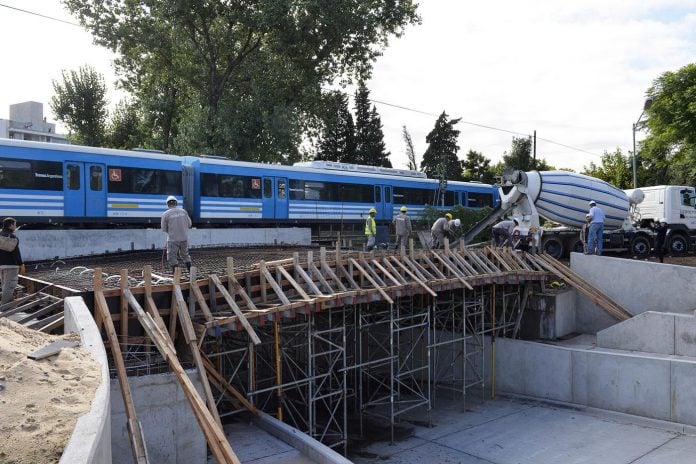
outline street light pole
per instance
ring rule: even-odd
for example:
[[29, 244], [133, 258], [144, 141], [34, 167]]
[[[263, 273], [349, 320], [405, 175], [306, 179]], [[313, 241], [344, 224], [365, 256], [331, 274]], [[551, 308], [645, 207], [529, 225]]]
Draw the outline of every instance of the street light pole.
[[633, 189], [637, 188], [637, 164], [636, 141], [636, 133], [637, 127], [646, 110], [648, 110], [653, 102], [653, 98], [649, 97], [645, 100], [643, 109], [637, 121], [632, 124], [633, 146], [632, 160], [633, 176]]

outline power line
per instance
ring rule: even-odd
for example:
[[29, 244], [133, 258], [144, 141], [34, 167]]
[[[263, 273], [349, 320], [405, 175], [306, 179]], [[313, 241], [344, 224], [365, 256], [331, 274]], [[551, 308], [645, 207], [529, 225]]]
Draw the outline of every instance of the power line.
[[[477, 123], [460, 119], [460, 122], [464, 124], [507, 133], [524, 137], [531, 137], [531, 135], [515, 131]], [[408, 111], [430, 116], [437, 117], [438, 115], [432, 113], [419, 110], [373, 99], [369, 99], [374, 103], [380, 104]], [[597, 157], [601, 158], [601, 155], [582, 149], [548, 139], [539, 137], [536, 138], [539, 140], [573, 150], [581, 152]]]
[[79, 24], [64, 20], [46, 15], [15, 7], [0, 3], [0, 7], [2, 7], [17, 11], [28, 14], [63, 23], [79, 27], [81, 27]]

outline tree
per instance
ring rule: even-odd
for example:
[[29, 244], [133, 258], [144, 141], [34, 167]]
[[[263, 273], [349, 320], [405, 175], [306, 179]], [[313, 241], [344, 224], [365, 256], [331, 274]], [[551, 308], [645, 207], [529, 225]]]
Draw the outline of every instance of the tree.
[[402, 138], [406, 146], [405, 149], [408, 161], [408, 169], [414, 171], [418, 170], [418, 165], [412, 138], [405, 125], [402, 128]]
[[62, 82], [52, 81], [55, 94], [51, 99], [49, 104], [57, 119], [64, 123], [70, 129], [70, 138], [72, 143], [98, 147], [102, 145], [105, 139], [107, 113], [106, 88], [103, 76], [97, 72], [90, 65], [68, 72], [62, 70]]
[[348, 97], [345, 93], [336, 91], [326, 95], [326, 110], [323, 116], [323, 131], [319, 140], [317, 152], [315, 159], [320, 160], [326, 160], [340, 162], [349, 162], [355, 158], [356, 143], [355, 140], [355, 128], [352, 116], [348, 108]]
[[489, 184], [495, 183], [495, 175], [492, 167], [490, 166], [491, 160], [487, 158], [479, 152], [473, 150], [469, 150], [464, 161], [462, 161], [463, 174], [463, 180], [469, 181], [474, 180]]
[[428, 177], [435, 178], [441, 176], [445, 179], [452, 180], [461, 180], [462, 176], [462, 166], [457, 157], [459, 148], [457, 142], [460, 131], [453, 127], [461, 120], [455, 119], [449, 120], [447, 114], [443, 111], [436, 121], [434, 128], [426, 137], [426, 142], [428, 146], [423, 156], [421, 163], [421, 170], [426, 173]]
[[652, 98], [652, 104], [647, 111], [647, 124], [648, 136], [640, 143], [639, 158], [646, 174], [643, 185], [668, 184], [683, 184], [692, 185], [696, 183], [696, 103], [696, 63], [691, 63], [674, 72], [665, 72], [656, 79], [648, 90], [647, 95]]
[[121, 101], [112, 112], [107, 131], [107, 145], [113, 148], [130, 150], [140, 147], [146, 147], [145, 135], [143, 131], [143, 126], [138, 105], [127, 101]]
[[503, 162], [506, 167], [518, 170], [527, 171], [535, 170], [544, 171], [554, 169], [551, 165], [547, 164], [545, 160], [541, 158], [534, 159], [532, 155], [532, 141], [531, 137], [523, 138], [517, 137], [513, 137], [511, 149], [509, 155], [507, 152], [503, 154]]
[[[117, 52], [116, 66], [125, 88], [144, 104], [154, 105], [158, 95], [165, 96], [156, 128], [163, 144], [174, 149], [223, 154], [240, 159], [277, 159], [285, 161], [295, 156], [306, 126], [319, 123], [315, 112], [321, 99], [321, 87], [329, 82], [369, 77], [372, 65], [392, 36], [400, 36], [407, 25], [419, 22], [414, 1], [366, 2], [362, 0], [261, 0], [250, 2], [230, 2], [226, 0], [181, 0], [170, 2], [135, 0], [65, 0], [66, 6], [95, 37], [95, 42]], [[288, 147], [295, 151], [288, 156]]]
[[601, 165], [599, 166], [592, 162], [588, 167], [584, 167], [583, 174], [601, 179], [621, 189], [627, 189], [632, 188], [632, 159], [628, 156], [624, 156], [618, 147], [614, 152], [610, 153], [605, 151], [601, 158]]
[[356, 89], [355, 100], [355, 109], [356, 117], [355, 121], [356, 135], [355, 163], [360, 164], [373, 166], [392, 167], [389, 157], [390, 153], [386, 151], [386, 147], [383, 134], [381, 120], [374, 105], [370, 106], [369, 92], [362, 80]]

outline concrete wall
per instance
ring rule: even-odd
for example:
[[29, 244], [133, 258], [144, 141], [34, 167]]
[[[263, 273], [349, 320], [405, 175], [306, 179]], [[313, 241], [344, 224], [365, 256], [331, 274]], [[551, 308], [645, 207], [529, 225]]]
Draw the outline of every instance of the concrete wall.
[[[34, 261], [136, 250], [162, 249], [166, 242], [166, 234], [158, 229], [58, 230], [20, 230], [16, 233], [19, 238], [22, 256], [25, 261]], [[192, 248], [219, 246], [261, 245], [291, 245], [306, 246], [311, 244], [311, 230], [307, 228], [256, 228], [252, 229], [191, 229], [188, 242]]]
[[559, 290], [539, 293], [534, 293], [530, 298], [522, 320], [520, 333], [522, 338], [545, 339], [554, 339], [575, 332], [576, 307], [575, 309], [576, 297], [574, 290], [570, 288], [564, 288]]
[[602, 349], [578, 349], [518, 340], [498, 338], [496, 342], [495, 371], [497, 391], [577, 404], [690, 425], [696, 425], [696, 391], [693, 387], [696, 382], [696, 358], [678, 357]]
[[671, 355], [696, 357], [696, 317], [692, 314], [685, 314], [663, 313], [648, 311], [597, 333], [597, 347]]
[[[134, 400], [136, 413], [145, 437], [145, 442], [150, 462], [155, 463], [182, 464], [203, 464], [207, 462], [207, 445], [203, 434], [179, 383], [172, 373], [135, 377], [129, 377], [129, 383]], [[132, 458], [131, 446], [127, 430], [127, 419], [118, 380], [111, 380], [112, 448], [114, 463], [131, 462]], [[202, 389], [198, 375], [195, 371], [186, 371], [201, 395]]]
[[[628, 259], [571, 253], [571, 268], [634, 315], [649, 311], [680, 313], [687, 313], [696, 309], [696, 287], [693, 283], [693, 268], [689, 267]], [[616, 319], [578, 292], [576, 304], [577, 311], [576, 322], [576, 330], [585, 333], [595, 333], [617, 323]]]
[[67, 297], [64, 303], [65, 310], [64, 329], [66, 333], [76, 333], [80, 334], [82, 346], [90, 352], [101, 368], [101, 381], [95, 393], [90, 410], [79, 418], [59, 463], [70, 464], [90, 463], [99, 464], [112, 463], [111, 444], [110, 383], [107, 357], [100, 333], [84, 301], [79, 297]]

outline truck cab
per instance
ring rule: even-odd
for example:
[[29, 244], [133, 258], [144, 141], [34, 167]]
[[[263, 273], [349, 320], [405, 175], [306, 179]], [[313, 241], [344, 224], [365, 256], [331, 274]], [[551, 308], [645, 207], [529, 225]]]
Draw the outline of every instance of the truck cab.
[[650, 227], [654, 221], [665, 218], [669, 226], [667, 242], [670, 253], [675, 254], [682, 254], [696, 248], [696, 192], [694, 187], [684, 186], [663, 186], [640, 187], [646, 197], [640, 206], [641, 227]]

